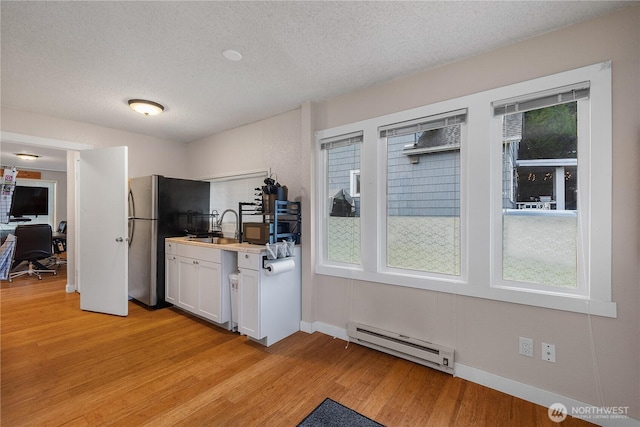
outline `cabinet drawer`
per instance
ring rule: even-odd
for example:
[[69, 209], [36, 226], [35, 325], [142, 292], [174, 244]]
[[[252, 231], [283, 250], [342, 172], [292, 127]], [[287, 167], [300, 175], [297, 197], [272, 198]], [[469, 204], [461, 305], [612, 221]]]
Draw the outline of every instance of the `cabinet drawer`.
[[216, 248], [210, 248], [184, 244], [177, 244], [177, 250], [176, 254], [180, 256], [202, 260], [207, 261], [218, 263], [221, 263], [221, 250]]
[[243, 252], [238, 252], [238, 268], [246, 268], [256, 270], [260, 269], [260, 262], [262, 255], [260, 254], [249, 253]]

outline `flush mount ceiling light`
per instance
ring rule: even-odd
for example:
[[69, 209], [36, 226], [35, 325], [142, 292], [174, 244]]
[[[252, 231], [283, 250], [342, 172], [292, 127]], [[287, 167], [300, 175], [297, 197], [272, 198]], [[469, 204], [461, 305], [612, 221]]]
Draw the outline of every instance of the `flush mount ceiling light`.
[[228, 60], [236, 62], [241, 60], [242, 56], [239, 52], [232, 49], [229, 49], [222, 52], [223, 56]]
[[35, 154], [23, 153], [15, 153], [15, 155], [21, 159], [26, 160], [34, 160], [39, 158], [40, 156]]
[[154, 115], [158, 115], [164, 111], [164, 106], [155, 102], [147, 100], [139, 99], [132, 99], [128, 101], [129, 106], [134, 110], [146, 116]]

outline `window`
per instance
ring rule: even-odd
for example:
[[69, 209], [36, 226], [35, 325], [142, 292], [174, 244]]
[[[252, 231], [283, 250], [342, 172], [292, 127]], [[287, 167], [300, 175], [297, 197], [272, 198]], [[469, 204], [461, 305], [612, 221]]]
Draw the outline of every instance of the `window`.
[[[501, 262], [502, 278], [501, 284], [536, 289], [550, 288], [559, 291], [586, 294], [586, 284], [578, 279], [579, 261], [579, 237], [585, 235], [578, 232], [578, 218], [582, 212], [578, 205], [578, 176], [582, 169], [578, 167], [578, 127], [585, 122], [584, 127], [588, 129], [589, 82], [579, 84], [492, 103], [495, 119], [499, 121], [502, 128], [502, 137], [498, 143], [502, 145], [503, 185]], [[581, 146], [588, 147], [588, 133], [581, 137]], [[588, 186], [588, 180], [581, 178], [581, 185]], [[512, 198], [504, 196], [513, 192]]]
[[[611, 200], [612, 150], [611, 71], [609, 61], [366, 120], [318, 132], [317, 166], [318, 237], [316, 273], [327, 275], [611, 317], [616, 317], [616, 305], [611, 298]], [[362, 170], [366, 185], [356, 186]]]
[[[606, 62], [502, 88], [492, 93], [491, 146], [492, 162], [502, 162], [501, 171], [493, 171], [492, 236], [492, 269], [490, 283], [498, 298], [521, 303], [615, 317], [616, 306], [611, 299], [611, 81], [610, 63]], [[521, 132], [508, 127], [513, 121], [521, 121]], [[510, 188], [513, 193], [511, 201], [506, 196]]]
[[324, 212], [326, 251], [326, 259], [331, 262], [355, 264], [360, 264], [361, 257], [360, 204], [360, 147], [362, 140], [362, 131], [348, 134], [335, 137], [323, 139], [321, 143], [321, 149], [324, 154], [325, 172], [326, 179], [325, 188], [325, 196], [326, 208]]
[[455, 275], [460, 275], [460, 159], [461, 131], [466, 115], [466, 109], [407, 122], [384, 126], [380, 130], [381, 141], [386, 143], [387, 153], [386, 206], [386, 267]]

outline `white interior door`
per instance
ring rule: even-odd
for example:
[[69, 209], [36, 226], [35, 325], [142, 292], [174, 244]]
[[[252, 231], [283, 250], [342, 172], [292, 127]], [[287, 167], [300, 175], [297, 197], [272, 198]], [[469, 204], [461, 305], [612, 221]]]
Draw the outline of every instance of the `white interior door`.
[[128, 176], [128, 158], [127, 147], [114, 147], [81, 151], [77, 177], [78, 195], [78, 223], [79, 227], [78, 246], [78, 281], [80, 293], [80, 308], [84, 310], [124, 316], [128, 315], [128, 246], [127, 242], [128, 230], [127, 216]]

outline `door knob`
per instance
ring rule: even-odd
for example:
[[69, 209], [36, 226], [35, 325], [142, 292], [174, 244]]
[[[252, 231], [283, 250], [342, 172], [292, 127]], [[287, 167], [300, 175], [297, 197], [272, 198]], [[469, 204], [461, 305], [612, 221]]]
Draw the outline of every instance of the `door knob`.
[[118, 242], [122, 242], [125, 240], [121, 237], [119, 237], [115, 239], [117, 243]]

